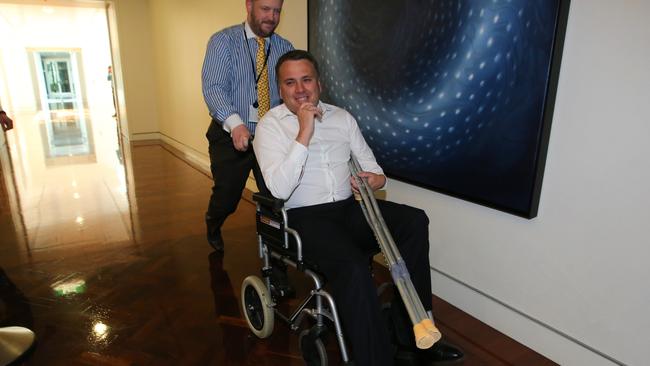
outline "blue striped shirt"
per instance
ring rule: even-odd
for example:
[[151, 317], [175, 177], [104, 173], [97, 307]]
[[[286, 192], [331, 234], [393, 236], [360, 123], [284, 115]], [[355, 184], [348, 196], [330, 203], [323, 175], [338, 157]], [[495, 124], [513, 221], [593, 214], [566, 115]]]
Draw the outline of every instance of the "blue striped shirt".
[[[247, 125], [252, 135], [254, 133], [255, 123], [249, 123], [249, 108], [257, 99], [254, 64], [258, 46], [255, 38], [246, 38], [245, 33], [245, 27], [242, 23], [224, 29], [214, 34], [210, 39], [208, 43], [202, 71], [202, 86], [204, 98], [212, 118], [222, 122], [234, 115], [238, 115]], [[269, 79], [271, 108], [281, 103], [275, 73], [275, 66], [280, 56], [294, 48], [289, 41], [274, 33], [267, 40], [267, 48], [270, 39], [270, 52], [267, 64]], [[228, 132], [231, 128], [225, 128]]]

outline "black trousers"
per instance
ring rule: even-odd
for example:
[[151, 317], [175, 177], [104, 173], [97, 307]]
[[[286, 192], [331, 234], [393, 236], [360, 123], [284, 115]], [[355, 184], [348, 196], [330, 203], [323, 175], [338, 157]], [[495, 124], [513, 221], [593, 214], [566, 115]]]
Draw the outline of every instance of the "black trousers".
[[[368, 264], [370, 257], [379, 251], [378, 244], [357, 202], [351, 198], [343, 201], [288, 210], [289, 226], [299, 231], [304, 247], [304, 255], [306, 259], [315, 264], [324, 275], [337, 304], [346, 339], [352, 348], [352, 356], [356, 365], [366, 366], [393, 365], [393, 349], [386, 324], [382, 318], [379, 300]], [[378, 201], [380, 210], [406, 264], [415, 288], [426, 310], [431, 310], [431, 283], [429, 262], [428, 219], [424, 211], [408, 206], [386, 201]], [[413, 338], [412, 333], [406, 336]]]
[[213, 119], [206, 134], [209, 144], [210, 167], [214, 183], [206, 215], [206, 222], [209, 231], [219, 233], [220, 229], [227, 217], [235, 211], [242, 194], [247, 179], [252, 168], [257, 182], [262, 182], [261, 173], [257, 165], [251, 144], [246, 152], [235, 150], [230, 134], [223, 130], [221, 122]]

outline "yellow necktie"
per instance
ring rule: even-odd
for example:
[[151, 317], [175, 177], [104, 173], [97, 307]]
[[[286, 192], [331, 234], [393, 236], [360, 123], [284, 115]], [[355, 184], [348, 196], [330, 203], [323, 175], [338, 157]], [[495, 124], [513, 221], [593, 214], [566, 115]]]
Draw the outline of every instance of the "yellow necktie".
[[257, 38], [258, 48], [256, 56], [256, 71], [257, 75], [260, 75], [257, 83], [258, 113], [260, 119], [270, 108], [269, 84], [267, 67], [265, 67], [265, 38]]

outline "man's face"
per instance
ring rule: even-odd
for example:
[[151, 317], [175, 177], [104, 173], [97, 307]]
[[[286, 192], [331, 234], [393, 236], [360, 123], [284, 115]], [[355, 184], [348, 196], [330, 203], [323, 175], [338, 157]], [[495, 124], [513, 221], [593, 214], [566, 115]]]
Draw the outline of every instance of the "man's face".
[[247, 20], [251, 28], [256, 35], [260, 37], [269, 37], [275, 30], [279, 23], [283, 0], [246, 0], [246, 6], [248, 15]]
[[280, 67], [278, 71], [278, 78], [280, 89], [280, 94], [285, 104], [292, 113], [296, 114], [299, 107], [305, 103], [310, 103], [314, 105], [318, 103], [321, 90], [321, 86], [315, 69], [310, 61], [304, 59], [300, 60], [293, 60], [285, 61]]

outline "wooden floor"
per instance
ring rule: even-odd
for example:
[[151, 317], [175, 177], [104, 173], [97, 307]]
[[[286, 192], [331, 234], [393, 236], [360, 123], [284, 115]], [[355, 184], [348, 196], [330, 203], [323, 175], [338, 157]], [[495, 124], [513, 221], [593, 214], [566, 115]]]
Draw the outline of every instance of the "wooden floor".
[[[251, 335], [242, 317], [239, 303], [241, 282], [247, 275], [259, 273], [254, 222], [254, 205], [242, 200], [237, 211], [227, 222], [223, 231], [226, 247], [225, 257], [213, 253], [205, 241], [203, 217], [211, 186], [211, 180], [157, 144], [127, 149], [123, 168], [125, 189], [112, 188], [111, 178], [97, 179], [95, 171], [84, 165], [73, 170], [72, 176], [46, 182], [39, 192], [30, 192], [27, 184], [11, 187], [12, 182], [20, 181], [11, 167], [4, 164], [0, 208], [0, 292], [4, 305], [0, 309], [0, 326], [23, 325], [35, 330], [37, 344], [17, 365], [302, 365], [296, 335], [278, 321], [271, 339], [260, 340]], [[434, 313], [447, 340], [461, 347], [467, 355], [461, 365], [551, 365], [555, 364], [434, 296]], [[60, 199], [69, 196], [61, 191], [73, 179], [75, 187], [87, 184], [81, 199]], [[306, 279], [291, 272], [292, 281], [300, 291], [306, 290]], [[330, 342], [332, 359], [338, 357], [334, 342]], [[385, 269], [378, 267], [379, 276], [386, 276]], [[94, 175], [84, 180], [83, 174]]]

